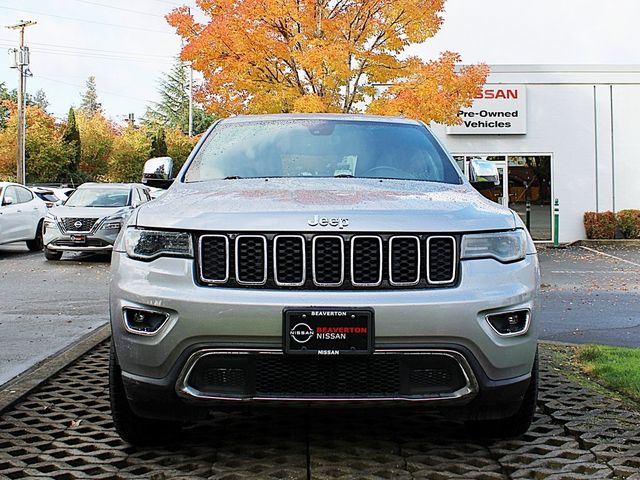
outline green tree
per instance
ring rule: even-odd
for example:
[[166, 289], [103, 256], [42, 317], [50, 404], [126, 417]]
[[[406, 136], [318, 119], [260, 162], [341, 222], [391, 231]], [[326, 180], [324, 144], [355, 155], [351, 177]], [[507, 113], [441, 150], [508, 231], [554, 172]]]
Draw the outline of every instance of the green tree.
[[152, 139], [151, 146], [151, 150], [150, 157], [160, 157], [167, 156], [168, 153], [166, 140], [165, 137], [165, 132], [164, 128], [160, 127], [155, 132]]
[[108, 161], [116, 133], [116, 127], [100, 113], [90, 116], [83, 111], [79, 111], [76, 116], [77, 125], [80, 132], [81, 142], [81, 152], [80, 171], [86, 174], [88, 178], [93, 179], [107, 174], [108, 170]]
[[71, 147], [62, 140], [62, 128], [56, 124], [55, 119], [38, 106], [28, 106], [27, 111], [27, 126], [25, 146], [25, 161], [27, 182], [52, 182], [63, 181], [67, 174], [68, 160], [72, 153]]
[[80, 111], [84, 112], [89, 116], [93, 116], [98, 113], [102, 111], [101, 103], [98, 102], [95, 77], [93, 76], [89, 76], [86, 85], [86, 90], [83, 94], [80, 107]]
[[33, 96], [27, 94], [27, 104], [31, 104], [37, 106], [41, 109], [46, 112], [49, 105], [49, 102], [44, 91], [42, 89], [38, 89]]
[[[161, 100], [148, 109], [142, 122], [152, 127], [159, 126], [171, 128], [179, 128], [183, 133], [188, 134], [189, 117], [188, 113], [189, 99], [188, 91], [189, 85], [187, 70], [183, 63], [178, 62], [160, 79], [158, 92]], [[207, 113], [199, 104], [193, 104], [193, 123], [192, 128], [194, 136], [202, 133], [216, 120], [215, 116]]]
[[173, 173], [176, 175], [193, 149], [198, 140], [196, 137], [189, 137], [178, 128], [173, 128], [166, 131], [167, 153], [174, 160]]
[[128, 182], [139, 181], [142, 175], [144, 162], [150, 157], [151, 147], [151, 142], [148, 136], [144, 130], [128, 126], [115, 137], [109, 158], [108, 179], [112, 181]]
[[63, 143], [69, 146], [72, 153], [69, 159], [68, 168], [69, 175], [71, 180], [75, 180], [75, 177], [78, 171], [81, 159], [81, 143], [80, 132], [77, 125], [75, 113], [72, 107], [69, 110], [66, 127], [63, 133], [62, 138]]

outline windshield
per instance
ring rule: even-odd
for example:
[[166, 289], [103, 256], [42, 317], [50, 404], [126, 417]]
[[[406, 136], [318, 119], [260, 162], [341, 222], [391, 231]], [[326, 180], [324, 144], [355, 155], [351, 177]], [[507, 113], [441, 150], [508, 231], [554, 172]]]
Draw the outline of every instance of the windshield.
[[129, 205], [129, 189], [117, 189], [105, 187], [103, 188], [91, 188], [79, 189], [74, 192], [65, 203], [65, 206], [74, 207], [121, 207]]
[[225, 178], [278, 177], [349, 177], [382, 178], [427, 181], [461, 184], [461, 180], [452, 163], [427, 129], [419, 125], [358, 121], [316, 120], [296, 120], [284, 119], [252, 122], [221, 124], [212, 131], [185, 174], [184, 182], [193, 182]]

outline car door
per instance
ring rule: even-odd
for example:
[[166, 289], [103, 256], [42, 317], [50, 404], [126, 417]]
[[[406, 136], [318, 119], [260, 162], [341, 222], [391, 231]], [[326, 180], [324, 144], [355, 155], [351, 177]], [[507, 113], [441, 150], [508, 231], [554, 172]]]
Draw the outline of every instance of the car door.
[[18, 202], [18, 194], [17, 187], [13, 185], [8, 185], [4, 190], [0, 205], [0, 243], [9, 243], [14, 241], [21, 240], [20, 235], [22, 216], [22, 208]]
[[43, 218], [46, 213], [46, 203], [36, 196], [33, 192], [26, 188], [18, 186], [17, 187], [19, 203], [22, 207], [23, 220], [21, 229], [22, 239], [29, 240], [35, 238], [37, 229], [41, 219]]

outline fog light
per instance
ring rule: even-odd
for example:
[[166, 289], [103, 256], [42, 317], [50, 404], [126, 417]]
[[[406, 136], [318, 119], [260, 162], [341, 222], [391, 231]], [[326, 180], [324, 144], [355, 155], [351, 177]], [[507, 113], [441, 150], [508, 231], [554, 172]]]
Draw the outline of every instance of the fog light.
[[128, 332], [143, 335], [154, 335], [164, 324], [168, 320], [169, 316], [168, 313], [129, 308], [124, 308], [123, 311], [124, 323]]
[[530, 313], [529, 310], [517, 310], [519, 311], [504, 312], [486, 315], [486, 319], [493, 329], [501, 336], [511, 336], [522, 335], [528, 330], [529, 326]]

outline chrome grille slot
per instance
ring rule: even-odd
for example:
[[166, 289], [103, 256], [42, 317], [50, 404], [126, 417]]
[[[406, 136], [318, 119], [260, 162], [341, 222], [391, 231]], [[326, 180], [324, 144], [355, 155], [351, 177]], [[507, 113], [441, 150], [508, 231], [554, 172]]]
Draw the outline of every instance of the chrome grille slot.
[[383, 257], [383, 249], [382, 238], [375, 236], [354, 236], [351, 240], [351, 282], [354, 286], [371, 287], [378, 286], [382, 283]]
[[225, 283], [229, 278], [229, 241], [227, 237], [223, 235], [204, 235], [200, 237], [200, 253], [201, 257], [200, 266], [200, 278], [207, 283]]
[[338, 236], [317, 236], [313, 238], [312, 256], [313, 258], [313, 281], [316, 286], [341, 286], [344, 281], [344, 242], [342, 237]]
[[394, 286], [408, 286], [417, 285], [420, 280], [421, 254], [420, 249], [420, 239], [415, 236], [396, 236], [389, 239], [389, 276], [390, 284]]
[[300, 286], [304, 285], [306, 278], [306, 260], [305, 237], [294, 235], [280, 235], [274, 238], [274, 279], [277, 286]]
[[265, 237], [258, 235], [240, 235], [236, 238], [235, 247], [235, 259], [236, 279], [239, 284], [244, 285], [264, 285], [267, 280], [267, 242]]
[[428, 282], [432, 284], [444, 284], [451, 283], [455, 278], [456, 252], [456, 242], [454, 237], [450, 236], [432, 236], [427, 239], [427, 264], [426, 273]]
[[67, 217], [63, 218], [59, 218], [65, 231], [78, 232], [90, 232], [95, 224], [98, 220], [98, 218], [82, 218]]

